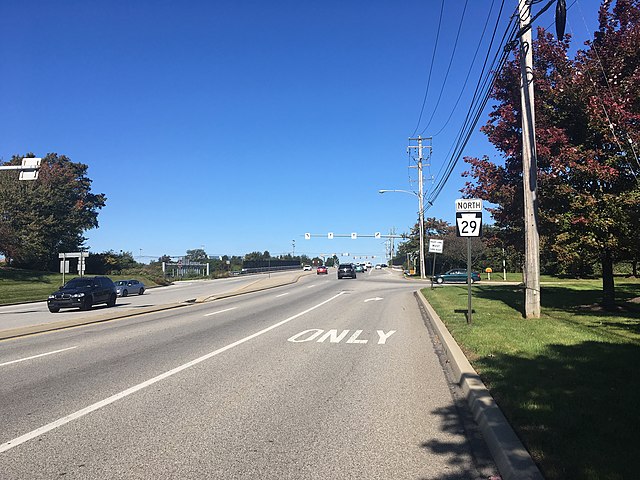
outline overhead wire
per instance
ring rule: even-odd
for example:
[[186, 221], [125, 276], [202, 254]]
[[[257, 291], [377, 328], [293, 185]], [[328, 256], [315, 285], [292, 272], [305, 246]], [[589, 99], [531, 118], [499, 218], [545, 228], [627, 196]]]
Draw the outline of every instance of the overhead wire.
[[461, 15], [453, 48], [452, 52], [450, 56], [449, 63], [443, 79], [442, 84], [435, 106], [433, 107], [431, 115], [424, 129], [422, 130], [421, 135], [429, 128], [442, 98], [442, 97], [447, 81], [456, 52], [458, 43], [468, 4], [468, 0], [465, 0], [463, 10]]
[[500, 42], [501, 49], [497, 50], [492, 60], [490, 69], [486, 69], [487, 62], [495, 37], [500, 18], [496, 22], [491, 42], [483, 67], [483, 72], [475, 89], [471, 107], [459, 132], [455, 143], [449, 151], [444, 174], [438, 181], [435, 188], [431, 192], [427, 199], [427, 209], [433, 204], [445, 186], [462, 154], [488, 101], [498, 73], [502, 68], [509, 56], [509, 50], [504, 48], [515, 38], [518, 31], [518, 24], [513, 22], [516, 16], [512, 15]]
[[[471, 100], [471, 106], [468, 111], [459, 133], [455, 136], [460, 136], [468, 122], [473, 107], [478, 97], [478, 92], [483, 82], [483, 76], [486, 82], [486, 75], [488, 74], [487, 67], [487, 63], [492, 51], [492, 49], [496, 36], [499, 25], [500, 17], [501, 19], [505, 1], [503, 0], [500, 8], [492, 34], [492, 35], [483, 64], [478, 81]], [[445, 167], [445, 163], [443, 163], [437, 175], [438, 178]], [[447, 159], [453, 150], [454, 146], [453, 144], [446, 156]], [[510, 25], [513, 21], [513, 15], [509, 23]]]
[[[440, 129], [431, 136], [435, 138], [444, 130], [449, 123], [462, 97], [477, 57], [479, 51], [482, 44], [491, 15], [496, 0], [492, 0], [491, 6], [488, 12], [483, 29], [468, 70], [466, 76], [455, 103], [451, 109], [447, 119]], [[503, 0], [502, 5], [504, 5], [504, 0]]]
[[411, 136], [413, 137], [418, 130], [421, 122], [429, 90], [433, 68], [435, 62], [435, 58], [439, 40], [442, 22], [444, 6], [444, 0], [441, 0], [441, 6], [437, 29], [435, 42], [428, 77], [426, 87], [418, 120], [415, 128]]

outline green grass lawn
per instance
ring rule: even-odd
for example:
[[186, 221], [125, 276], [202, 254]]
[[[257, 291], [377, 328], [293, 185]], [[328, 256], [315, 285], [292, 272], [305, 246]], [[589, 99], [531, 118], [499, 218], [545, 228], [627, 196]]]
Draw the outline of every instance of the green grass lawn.
[[[48, 295], [57, 290], [62, 283], [62, 274], [3, 268], [0, 268], [0, 305], [6, 304], [36, 301], [43, 301], [47, 299]], [[122, 279], [137, 278], [143, 281], [146, 287], [156, 286], [156, 283], [147, 278], [139, 276], [127, 276], [111, 275], [108, 277], [115, 281]], [[72, 275], [66, 274], [65, 281], [75, 278], [78, 275]]]
[[640, 412], [640, 377], [638, 373], [640, 357], [640, 281], [633, 279], [616, 279], [616, 292], [620, 309], [612, 313], [603, 311], [597, 304], [601, 297], [601, 282], [596, 280], [576, 281], [545, 279], [541, 292], [542, 318], [525, 320], [521, 314], [524, 295], [520, 287], [476, 284], [473, 288], [473, 325], [466, 324], [467, 286], [449, 286], [422, 290], [425, 296], [439, 314], [478, 372], [547, 479], [623, 479], [640, 478]]

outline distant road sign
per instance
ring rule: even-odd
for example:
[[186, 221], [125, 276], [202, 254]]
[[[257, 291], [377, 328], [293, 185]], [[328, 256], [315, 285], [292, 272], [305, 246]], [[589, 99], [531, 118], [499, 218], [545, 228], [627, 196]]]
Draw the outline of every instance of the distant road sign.
[[482, 212], [482, 199], [455, 199], [456, 212]]

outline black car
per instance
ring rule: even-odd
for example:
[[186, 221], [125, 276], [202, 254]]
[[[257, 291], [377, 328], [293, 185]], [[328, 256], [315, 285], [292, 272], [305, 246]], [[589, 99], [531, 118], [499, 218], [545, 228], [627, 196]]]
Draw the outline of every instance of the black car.
[[116, 305], [116, 288], [112, 280], [107, 277], [80, 277], [69, 281], [57, 291], [52, 294], [48, 297], [47, 303], [49, 311], [56, 314], [62, 308], [79, 308], [82, 310], [89, 310], [93, 305], [104, 303], [109, 307]]
[[351, 264], [340, 264], [338, 268], [338, 272], [337, 273], [338, 279], [342, 279], [344, 277], [356, 278], [356, 272], [355, 267]]

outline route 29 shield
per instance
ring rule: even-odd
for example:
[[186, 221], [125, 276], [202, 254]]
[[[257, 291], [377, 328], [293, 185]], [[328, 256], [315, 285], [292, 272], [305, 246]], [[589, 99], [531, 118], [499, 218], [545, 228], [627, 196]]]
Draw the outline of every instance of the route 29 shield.
[[460, 237], [478, 237], [482, 235], [482, 212], [456, 212], [456, 234]]

